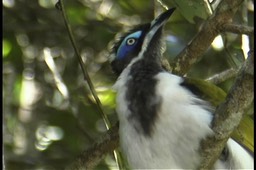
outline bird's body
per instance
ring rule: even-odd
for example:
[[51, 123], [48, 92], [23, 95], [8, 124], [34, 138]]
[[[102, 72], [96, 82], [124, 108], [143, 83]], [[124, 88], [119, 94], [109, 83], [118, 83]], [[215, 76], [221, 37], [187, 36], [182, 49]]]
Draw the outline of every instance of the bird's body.
[[[121, 147], [129, 164], [132, 169], [198, 169], [201, 159], [199, 154], [200, 142], [205, 138], [213, 133], [210, 127], [213, 116], [211, 107], [207, 102], [202, 100], [195, 95], [187, 88], [185, 80], [181, 77], [172, 74], [164, 70], [161, 65], [161, 59], [162, 53], [161, 48], [162, 44], [161, 41], [162, 27], [174, 10], [168, 10], [149, 24], [132, 31], [125, 36], [123, 40], [116, 45], [113, 53], [114, 57], [112, 64], [113, 69], [119, 76], [117, 81], [114, 86], [117, 93], [117, 111], [120, 124], [119, 129], [120, 141]], [[239, 168], [253, 168], [253, 158], [240, 146], [230, 138], [227, 146], [228, 152], [223, 152], [224, 156], [217, 161], [215, 165], [215, 169], [222, 168], [234, 169]], [[240, 150], [239, 154], [232, 151], [231, 145]], [[241, 153], [249, 162], [241, 161], [242, 158], [238, 157]]]
[[[132, 168], [140, 169], [153, 168], [166, 168], [170, 167], [175, 168], [194, 168], [198, 165], [200, 156], [198, 150], [194, 150], [193, 148], [199, 148], [200, 142], [204, 137], [212, 132], [209, 126], [212, 118], [211, 113], [197, 105], [193, 105], [194, 102], [202, 102], [194, 97], [184, 88], [179, 85], [182, 83], [182, 78], [176, 76], [163, 71], [156, 74], [154, 78], [156, 82], [151, 92], [145, 87], [142, 86], [135, 91], [134, 99], [142, 97], [138, 95], [146, 95], [142, 93], [150, 93], [155, 90], [159, 96], [152, 95], [150, 101], [146, 99], [140, 103], [142, 110], [138, 110], [144, 114], [147, 114], [145, 105], [151, 105], [146, 102], [151, 102], [152, 107], [157, 107], [154, 120], [149, 122], [141, 122], [133, 115], [128, 106], [120, 105], [117, 106], [117, 113], [119, 113], [120, 129], [120, 140], [121, 146], [127, 155], [128, 162], [132, 163]], [[117, 90], [117, 99], [120, 103], [125, 102], [129, 103], [126, 98], [126, 97], [130, 92], [126, 85], [128, 84], [125, 70], [115, 85], [115, 89]], [[136, 80], [139, 85], [142, 82], [152, 81], [145, 76], [138, 80]], [[149, 132], [143, 131], [140, 126], [144, 123], [150, 130]], [[130, 81], [135, 81], [131, 76]], [[181, 148], [187, 149], [186, 151], [179, 149]], [[129, 68], [127, 68], [127, 72], [129, 72]], [[142, 89], [141, 94], [139, 90]], [[173, 112], [169, 113], [171, 109]]]
[[[151, 126], [151, 131], [149, 135], [141, 130], [139, 130], [142, 123], [133, 117], [128, 105], [117, 105], [117, 111], [120, 123], [120, 128], [119, 130], [121, 147], [125, 154], [132, 169], [189, 169], [196, 169], [200, 163], [199, 149], [201, 140], [213, 133], [210, 127], [211, 122], [213, 117], [208, 104], [194, 96], [191, 92], [180, 85], [184, 80], [180, 77], [176, 76], [164, 71], [162, 71], [155, 75], [156, 84], [155, 85], [155, 89], [160, 96], [152, 96], [152, 104], [159, 104], [159, 106], [155, 120], [148, 125]], [[253, 158], [239, 145], [230, 138], [226, 146], [229, 148], [229, 157], [224, 158], [216, 162], [215, 167], [217, 169], [239, 169], [244, 168], [249, 169], [253, 169]], [[130, 69], [128, 68], [120, 75], [119, 79], [114, 86], [117, 92], [117, 101], [121, 103], [129, 103], [126, 97], [130, 91], [126, 86]], [[141, 86], [142, 89], [149, 93], [146, 87]], [[147, 105], [148, 100], [144, 100], [144, 104]], [[142, 77], [141, 81], [147, 81], [146, 76], [144, 80]], [[129, 81], [135, 81], [131, 76]], [[140, 94], [139, 89], [136, 89], [138, 95]], [[139, 96], [134, 96], [135, 100]], [[141, 110], [141, 112], [148, 113]]]

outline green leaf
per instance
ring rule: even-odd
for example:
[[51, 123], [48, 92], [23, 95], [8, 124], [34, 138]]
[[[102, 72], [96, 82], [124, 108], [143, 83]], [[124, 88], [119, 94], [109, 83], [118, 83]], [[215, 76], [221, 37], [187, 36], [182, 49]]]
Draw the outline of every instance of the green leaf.
[[107, 106], [111, 108], [115, 108], [115, 101], [116, 93], [110, 89], [100, 92], [98, 92], [98, 96], [101, 102], [104, 106]]
[[220, 103], [224, 101], [226, 97], [226, 93], [220, 88], [213, 84], [206, 81], [200, 79], [186, 78], [186, 82], [196, 87], [199, 91], [201, 94], [201, 98], [209, 102], [214, 106], [218, 106]]
[[3, 42], [3, 57], [7, 57], [10, 52], [12, 48], [12, 44], [7, 40], [4, 39]]
[[231, 136], [239, 143], [246, 147], [247, 148], [251, 151], [254, 152], [254, 121], [248, 116], [250, 115], [245, 115], [242, 119], [241, 123], [239, 125], [232, 134]]
[[196, 17], [196, 16], [205, 20], [211, 15], [209, 15], [210, 13], [206, 3], [202, 0], [175, 0], [172, 2], [174, 2], [178, 10], [180, 10], [181, 14], [191, 23], [195, 23], [194, 21], [194, 17]]

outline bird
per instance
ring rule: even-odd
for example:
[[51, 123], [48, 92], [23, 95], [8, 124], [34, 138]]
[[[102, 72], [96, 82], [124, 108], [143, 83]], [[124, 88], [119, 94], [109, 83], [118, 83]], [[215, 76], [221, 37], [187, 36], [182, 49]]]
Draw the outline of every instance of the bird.
[[[116, 92], [116, 110], [119, 121], [119, 133], [121, 150], [131, 169], [198, 169], [201, 159], [199, 151], [200, 146], [200, 142], [208, 136], [213, 134], [211, 127], [214, 109], [211, 104], [201, 98], [192, 91], [185, 78], [171, 73], [164, 68], [161, 63], [164, 50], [164, 42], [163, 33], [165, 25], [176, 8], [170, 8], [148, 23], [136, 26], [118, 38], [114, 43], [109, 53], [110, 63], [113, 71], [118, 77], [113, 87]], [[253, 169], [253, 156], [235, 141], [230, 138], [222, 152], [220, 157], [215, 163], [213, 169]]]

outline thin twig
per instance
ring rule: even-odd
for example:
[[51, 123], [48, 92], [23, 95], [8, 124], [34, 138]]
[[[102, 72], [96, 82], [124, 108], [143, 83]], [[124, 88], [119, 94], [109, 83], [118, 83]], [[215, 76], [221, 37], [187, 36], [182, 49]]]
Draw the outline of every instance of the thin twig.
[[227, 80], [236, 76], [238, 72], [238, 70], [232, 68], [227, 70], [226, 70], [220, 73], [214, 75], [206, 79], [206, 81], [207, 81], [214, 84], [219, 84]]
[[162, 0], [157, 0], [157, 1], [164, 9], [168, 10], [169, 9], [167, 5], [162, 2]]
[[227, 24], [222, 27], [222, 31], [234, 33], [238, 34], [242, 34], [253, 35], [254, 33], [254, 27], [247, 26], [241, 25], [231, 24]]
[[229, 47], [229, 42], [227, 36], [227, 34], [225, 33], [223, 33], [222, 38], [223, 38], [224, 46], [224, 51], [227, 56], [227, 58], [226, 56], [228, 64], [232, 67], [230, 68], [239, 69], [239, 67], [237, 63], [235, 61], [234, 55], [231, 54]]
[[102, 105], [98, 97], [93, 84], [87, 71], [85, 64], [84, 64], [79, 52], [78, 51], [76, 43], [74, 39], [74, 38], [71, 27], [68, 22], [68, 21], [65, 10], [64, 5], [62, 1], [63, 0], [59, 0], [58, 3], [60, 5], [60, 9], [63, 16], [66, 28], [67, 28], [69, 37], [71, 41], [73, 47], [75, 51], [75, 53], [79, 61], [80, 66], [82, 70], [82, 72], [84, 76], [84, 78], [87, 82], [94, 99], [95, 99], [96, 103], [97, 103], [97, 107], [104, 121], [107, 128], [108, 130], [111, 126], [110, 122], [108, 119], [105, 113], [103, 112]]
[[[78, 58], [81, 69], [84, 76], [84, 78], [87, 82], [93, 97], [95, 100], [97, 104], [97, 107], [102, 117], [108, 131], [111, 127], [111, 124], [107, 116], [104, 112], [102, 106], [102, 105], [98, 97], [93, 84], [92, 82], [85, 66], [79, 52], [78, 51], [76, 43], [74, 39], [74, 38], [71, 27], [68, 22], [68, 21], [65, 10], [64, 5], [62, 0], [59, 0], [56, 5], [56, 6], [61, 12], [64, 19], [65, 25], [68, 31], [68, 34], [71, 41], [73, 47], [75, 51], [75, 53]], [[123, 165], [121, 159], [120, 154], [118, 151], [114, 150], [114, 155], [119, 168], [120, 170], [123, 166], [121, 165]]]

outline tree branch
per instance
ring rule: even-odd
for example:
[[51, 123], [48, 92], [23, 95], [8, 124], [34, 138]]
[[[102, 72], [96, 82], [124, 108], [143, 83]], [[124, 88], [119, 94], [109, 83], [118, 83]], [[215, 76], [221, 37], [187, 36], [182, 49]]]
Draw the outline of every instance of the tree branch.
[[97, 94], [92, 81], [87, 70], [86, 66], [83, 62], [82, 58], [78, 50], [75, 39], [73, 35], [73, 32], [67, 18], [63, 2], [63, 0], [58, 0], [58, 1], [56, 4], [56, 8], [60, 10], [64, 20], [65, 25], [67, 29], [68, 34], [72, 45], [74, 49], [76, 55], [78, 59], [80, 67], [82, 71], [84, 78], [84, 80], [86, 80], [89, 87], [91, 93], [97, 105], [96, 105], [98, 110], [101, 115], [107, 129], [111, 128], [111, 124], [106, 114], [104, 113], [101, 102]]
[[239, 124], [245, 111], [252, 102], [254, 97], [254, 87], [253, 83], [254, 79], [254, 51], [252, 50], [249, 54], [247, 59], [240, 70], [237, 78], [233, 86], [227, 96], [226, 101], [219, 106], [216, 111], [212, 124], [212, 128], [214, 132], [214, 135], [207, 138], [206, 140], [202, 141], [201, 148], [201, 154], [203, 159], [201, 164], [200, 169], [211, 169], [211, 168], [219, 156], [231, 134], [234, 130]]
[[232, 18], [236, 12], [238, 8], [243, 1], [244, 0], [222, 0], [218, 6], [215, 12], [211, 18], [209, 20], [205, 22], [201, 30], [182, 52], [179, 54], [171, 64], [172, 68], [172, 71], [174, 74], [183, 75], [188, 72], [188, 71], [193, 64], [196, 63], [201, 56], [209, 47], [214, 39], [223, 29], [224, 25], [230, 22]]
[[82, 152], [69, 167], [66, 168], [66, 170], [84, 170], [93, 169], [101, 160], [107, 153], [111, 153], [114, 149], [118, 147], [119, 143], [118, 127], [118, 123], [116, 123], [112, 128], [107, 131], [103, 137], [99, 140], [90, 148]]
[[227, 70], [226, 70], [220, 73], [214, 75], [206, 79], [206, 81], [207, 81], [214, 84], [219, 84], [227, 80], [228, 79], [232, 78], [236, 76], [238, 72], [238, 70], [232, 68]]
[[224, 31], [226, 32], [230, 32], [238, 34], [242, 34], [253, 35], [254, 33], [254, 27], [252, 27], [241, 25], [229, 24], [225, 24], [227, 25], [223, 25], [222, 29], [223, 33]]

